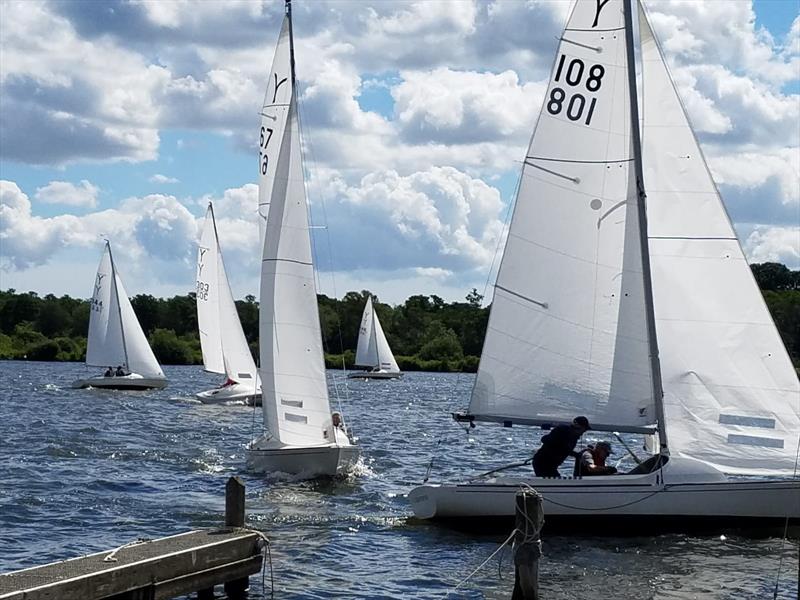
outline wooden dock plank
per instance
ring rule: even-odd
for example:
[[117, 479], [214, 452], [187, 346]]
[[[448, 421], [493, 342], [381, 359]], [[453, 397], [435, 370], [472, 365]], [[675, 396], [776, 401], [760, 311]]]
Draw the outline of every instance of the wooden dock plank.
[[189, 576], [193, 573], [218, 569], [220, 574], [226, 565], [233, 564], [239, 569], [241, 561], [257, 558], [260, 566], [259, 534], [246, 530], [229, 528], [225, 529], [195, 531], [121, 548], [114, 555], [116, 562], [103, 562], [110, 551], [103, 552], [73, 559], [0, 575], [0, 600], [61, 600], [109, 597], [141, 588], [143, 584], [158, 584]]
[[212, 587], [216, 584], [244, 578], [260, 571], [262, 567], [263, 556], [259, 555], [221, 567], [217, 567], [182, 577], [156, 584], [155, 589], [154, 600], [164, 600], [199, 590]]

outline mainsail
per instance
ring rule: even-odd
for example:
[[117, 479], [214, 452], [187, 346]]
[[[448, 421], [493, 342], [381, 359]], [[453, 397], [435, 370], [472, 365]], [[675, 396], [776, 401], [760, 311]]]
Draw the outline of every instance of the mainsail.
[[259, 134], [259, 173], [258, 177], [259, 193], [258, 209], [259, 217], [260, 248], [263, 248], [265, 230], [273, 189], [276, 184], [277, 162], [278, 153], [288, 121], [289, 107], [293, 89], [293, 83], [291, 79], [291, 57], [289, 21], [284, 19], [277, 45], [262, 107]]
[[196, 299], [199, 331], [205, 369], [210, 372], [226, 374], [229, 379], [241, 383], [252, 383], [255, 391], [256, 387], [257, 371], [240, 322], [226, 273], [214, 217], [213, 206], [209, 204], [198, 250], [196, 293]]
[[[273, 437], [283, 444], [305, 446], [330, 443], [323, 435], [325, 425], [331, 420], [310, 239], [294, 78], [289, 53], [281, 53], [285, 62], [279, 62], [277, 53], [270, 79], [286, 82], [281, 86], [288, 104], [288, 125], [279, 139], [272, 138], [267, 161], [275, 166], [275, 174], [270, 186], [269, 207], [261, 270], [260, 351], [263, 406], [265, 425]], [[290, 24], [288, 15], [284, 22], [278, 47], [280, 51]]]
[[665, 408], [670, 452], [702, 460], [730, 474], [791, 475], [795, 466], [800, 428], [800, 383], [751, 272], [675, 88], [645, 14], [639, 6], [639, 21], [642, 49], [643, 159], [647, 189], [648, 227], [658, 342], [661, 354]]
[[163, 373], [150, 347], [131, 305], [119, 275], [116, 270], [111, 252], [110, 242], [106, 242], [106, 246], [97, 271], [91, 305], [86, 357], [86, 365], [104, 367], [121, 365], [131, 372], [147, 377], [164, 378]]
[[622, 0], [576, 3], [562, 37], [542, 110], [523, 167], [521, 181], [498, 276], [480, 365], [468, 412], [474, 419], [540, 424], [568, 421], [580, 413], [587, 416], [595, 428], [645, 432], [656, 420], [647, 327], [631, 131], [625, 31]]
[[372, 298], [368, 297], [363, 313], [360, 327], [355, 360], [356, 365], [365, 367], [378, 368], [384, 371], [400, 373], [400, 370], [392, 353], [372, 302]]

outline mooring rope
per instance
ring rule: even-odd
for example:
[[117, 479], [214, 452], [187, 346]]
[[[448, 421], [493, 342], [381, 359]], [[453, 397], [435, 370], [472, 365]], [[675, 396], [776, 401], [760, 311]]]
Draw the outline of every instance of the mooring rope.
[[127, 543], [122, 545], [118, 547], [113, 550], [103, 558], [103, 562], [117, 562], [116, 554], [121, 550], [125, 548], [150, 542], [153, 541], [149, 538], [138, 538], [138, 539]]
[[459, 582], [456, 586], [446, 592], [443, 598], [446, 598], [457, 590], [477, 573], [481, 569], [508, 544], [512, 541], [518, 530], [514, 529], [505, 541], [501, 543], [499, 547], [486, 559], [466, 577]]

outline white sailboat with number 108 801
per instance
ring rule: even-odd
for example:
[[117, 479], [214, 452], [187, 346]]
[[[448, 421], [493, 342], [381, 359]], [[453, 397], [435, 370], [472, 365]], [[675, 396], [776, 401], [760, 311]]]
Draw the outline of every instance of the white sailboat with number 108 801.
[[260, 133], [259, 186], [260, 214], [267, 215], [261, 272], [260, 333], [260, 352], [264, 433], [252, 441], [247, 447], [247, 463], [250, 470], [261, 472], [284, 472], [303, 477], [332, 476], [346, 469], [358, 460], [359, 448], [350, 442], [342, 416], [330, 411], [310, 239], [302, 160], [295, 80], [291, 20], [291, 4], [286, 2], [287, 9], [277, 46], [263, 108]]
[[[569, 479], [501, 476], [478, 478], [461, 485], [421, 485], [408, 494], [417, 517], [466, 520], [509, 519], [514, 513], [514, 496], [520, 486], [531, 485], [543, 494], [547, 527], [643, 531], [650, 527], [783, 526], [787, 519], [800, 519], [800, 480], [796, 479], [800, 427], [800, 384], [753, 278], [673, 84], [644, 10], [637, 0], [578, 0], [562, 35], [545, 100], [524, 164], [517, 199], [497, 280], [483, 352], [468, 411], [454, 416], [460, 421], [549, 427], [586, 414], [594, 430], [645, 434], [656, 438], [657, 453], [626, 474]], [[633, 21], [638, 14], [641, 49], [642, 134], [639, 128]]]

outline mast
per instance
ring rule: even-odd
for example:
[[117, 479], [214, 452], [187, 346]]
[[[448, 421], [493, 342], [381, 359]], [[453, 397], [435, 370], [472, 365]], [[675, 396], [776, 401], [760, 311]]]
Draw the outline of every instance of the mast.
[[109, 240], [105, 240], [109, 254], [110, 262], [111, 264], [113, 292], [116, 298], [121, 334], [123, 349], [125, 360], [125, 369], [130, 371], [127, 349], [125, 338], [125, 330], [121, 312], [121, 306], [119, 298], [117, 283], [116, 270]]
[[640, 128], [633, 34], [634, 0], [624, 0], [623, 8], [625, 24], [631, 122], [631, 131], [636, 182], [636, 191], [642, 264], [646, 322], [650, 354], [652, 389], [655, 405], [660, 449], [660, 453], [668, 455], [668, 449], [663, 398], [663, 390], [655, 321], [646, 209], [646, 194], [644, 184]]
[[291, 0], [285, 0], [285, 9], [289, 24], [289, 33], [290, 55], [290, 65], [292, 88], [292, 92], [294, 95], [295, 85], [295, 60], [293, 40], [292, 9], [291, 11]]

